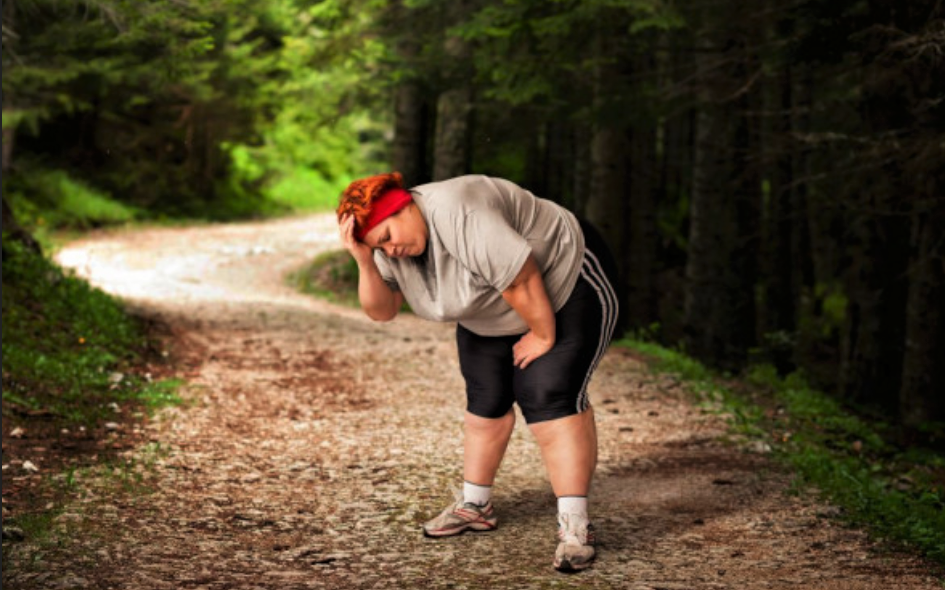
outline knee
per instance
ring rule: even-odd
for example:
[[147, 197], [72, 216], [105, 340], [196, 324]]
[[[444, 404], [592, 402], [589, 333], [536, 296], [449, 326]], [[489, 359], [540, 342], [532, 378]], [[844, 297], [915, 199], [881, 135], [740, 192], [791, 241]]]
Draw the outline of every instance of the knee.
[[514, 427], [515, 419], [515, 414], [513, 410], [509, 410], [505, 415], [497, 418], [488, 418], [476, 415], [470, 412], [466, 412], [465, 417], [465, 425], [467, 432], [472, 432], [489, 436], [501, 434], [510, 431]]
[[466, 408], [467, 422], [471, 418], [478, 418], [483, 421], [491, 421], [508, 419], [509, 414], [513, 412], [514, 401], [511, 396], [501, 395], [493, 395], [471, 394], [467, 391], [467, 404]]
[[576, 441], [587, 441], [592, 442], [596, 441], [596, 425], [592, 407], [579, 414], [573, 414], [567, 417], [548, 420], [529, 424], [530, 429], [540, 446], [561, 444], [569, 445]]

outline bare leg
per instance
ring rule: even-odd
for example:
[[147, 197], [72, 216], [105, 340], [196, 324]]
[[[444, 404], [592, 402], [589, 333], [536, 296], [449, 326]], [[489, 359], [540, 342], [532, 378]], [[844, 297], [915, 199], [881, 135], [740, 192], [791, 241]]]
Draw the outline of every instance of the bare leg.
[[503, 458], [515, 424], [514, 410], [510, 410], [505, 416], [495, 419], [485, 418], [466, 412], [465, 417], [464, 461], [464, 479], [471, 483], [487, 486], [492, 485], [499, 467]]
[[530, 427], [541, 449], [543, 458], [555, 496], [586, 496], [589, 492], [591, 481], [597, 463], [597, 437], [593, 409], [589, 409], [580, 414], [533, 424]]

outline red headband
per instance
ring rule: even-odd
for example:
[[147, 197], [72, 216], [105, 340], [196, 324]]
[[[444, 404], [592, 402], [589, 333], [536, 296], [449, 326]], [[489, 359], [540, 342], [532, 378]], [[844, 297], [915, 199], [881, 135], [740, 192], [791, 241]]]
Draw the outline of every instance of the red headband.
[[413, 200], [410, 194], [407, 190], [400, 188], [391, 188], [384, 192], [373, 201], [371, 210], [366, 219], [363, 225], [356, 230], [355, 234], [359, 241], [363, 241], [367, 233], [376, 226], [390, 216], [398, 212], [409, 204]]

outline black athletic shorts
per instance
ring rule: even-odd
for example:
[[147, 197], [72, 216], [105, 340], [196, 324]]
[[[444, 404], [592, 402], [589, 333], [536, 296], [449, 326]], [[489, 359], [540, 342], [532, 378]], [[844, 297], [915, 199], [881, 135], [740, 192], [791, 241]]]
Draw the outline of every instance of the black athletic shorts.
[[619, 309], [615, 288], [616, 277], [613, 259], [603, 240], [592, 227], [582, 222], [586, 251], [580, 277], [568, 301], [556, 314], [556, 343], [549, 352], [535, 360], [524, 370], [513, 366], [513, 347], [522, 335], [492, 337], [480, 336], [461, 326], [457, 326], [457, 340], [461, 370], [466, 382], [467, 410], [474, 415], [487, 418], [503, 417], [517, 402], [528, 424], [580, 414], [589, 407], [587, 388], [591, 377], [613, 336]]

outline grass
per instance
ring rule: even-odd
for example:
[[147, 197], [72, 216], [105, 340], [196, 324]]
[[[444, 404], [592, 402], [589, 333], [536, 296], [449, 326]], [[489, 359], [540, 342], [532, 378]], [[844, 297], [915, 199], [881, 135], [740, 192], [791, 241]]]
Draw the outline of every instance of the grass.
[[337, 206], [339, 195], [353, 178], [347, 176], [329, 178], [317, 170], [303, 166], [292, 166], [272, 171], [264, 182], [260, 181], [252, 190], [222, 182], [217, 199], [211, 202], [188, 202], [186, 209], [175, 214], [176, 208], [164, 211], [143, 209], [126, 204], [65, 170], [48, 169], [36, 164], [25, 164], [19, 173], [5, 176], [3, 180], [4, 197], [11, 207], [17, 222], [37, 240], [46, 252], [52, 252], [66, 240], [77, 237], [93, 228], [142, 225], [183, 225], [213, 221], [272, 217], [332, 210]]
[[142, 218], [144, 212], [114, 200], [110, 195], [74, 178], [64, 171], [36, 168], [8, 183], [4, 178], [4, 195], [11, 207], [18, 222], [32, 234], [34, 238], [48, 250], [56, 231], [65, 227], [75, 230], [86, 230], [101, 226], [126, 224]]
[[[116, 408], [131, 416], [144, 416], [157, 408], [182, 403], [177, 393], [180, 381], [155, 379], [142, 367], [156, 353], [142, 321], [127, 314], [120, 302], [68, 273], [16, 240], [4, 235], [2, 274], [2, 404], [5, 434], [20, 426], [31, 438], [24, 441], [4, 438], [4, 460], [30, 458], [30, 441], [56, 439], [65, 431], [102, 432], [101, 426], [115, 418]], [[113, 452], [83, 453], [46, 449], [42, 464], [46, 475], [39, 486], [24, 488], [13, 479], [18, 509], [4, 518], [4, 528], [17, 527], [37, 551], [69, 541], [57, 531], [56, 518], [75, 490], [76, 462], [116, 473], [117, 483], [129, 489], [140, 489], [142, 466], [117, 462]], [[5, 577], [13, 566], [24, 566], [24, 562], [11, 563], [10, 557], [22, 544], [3, 542], [3, 569]], [[4, 471], [4, 492], [9, 492]]]
[[909, 446], [894, 426], [879, 420], [870, 420], [846, 408], [835, 399], [808, 386], [801, 375], [779, 377], [771, 366], [753, 366], [740, 381], [718, 375], [681, 353], [643, 341], [628, 339], [617, 343], [647, 357], [652, 370], [674, 374], [682, 378], [698, 400], [720, 406], [731, 417], [732, 431], [763, 441], [772, 447], [776, 458], [791, 467], [796, 475], [794, 493], [805, 493], [812, 485], [827, 500], [841, 509], [843, 518], [848, 522], [862, 526], [878, 539], [910, 546], [941, 565], [945, 565], [945, 457], [934, 449]]
[[[305, 266], [287, 276], [289, 285], [301, 292], [354, 308], [360, 308], [358, 289], [359, 272], [356, 262], [345, 249], [322, 253]], [[400, 313], [411, 313], [411, 308], [405, 300], [400, 309]]]
[[178, 401], [175, 382], [157, 382], [132, 370], [148, 346], [140, 320], [127, 315], [117, 300], [65, 272], [44, 257], [35, 254], [16, 241], [5, 238], [3, 242], [2, 335], [3, 405], [50, 413], [67, 423], [78, 424], [92, 423], [106, 417], [112, 403], [136, 402], [150, 409]]
[[359, 305], [357, 292], [358, 276], [358, 269], [356, 263], [348, 252], [343, 250], [324, 252], [318, 256], [308, 265], [288, 275], [287, 280], [289, 284], [301, 292], [320, 297], [333, 302], [355, 307]]

